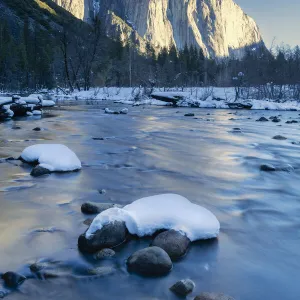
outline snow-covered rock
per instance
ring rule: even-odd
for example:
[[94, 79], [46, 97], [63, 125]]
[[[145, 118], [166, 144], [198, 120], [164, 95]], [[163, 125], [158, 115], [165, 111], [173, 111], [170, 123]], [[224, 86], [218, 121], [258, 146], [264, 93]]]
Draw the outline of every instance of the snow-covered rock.
[[39, 144], [37, 145], [29, 146], [22, 152], [21, 157], [23, 160], [29, 163], [34, 163], [38, 162], [40, 167], [47, 169], [52, 172], [64, 172], [73, 171], [81, 169], [81, 163], [76, 154], [67, 147], [63, 145], [57, 144]]
[[33, 110], [32, 113], [34, 115], [42, 115], [42, 112], [39, 110]]
[[104, 108], [106, 109], [104, 110], [106, 114], [115, 114], [115, 111], [112, 110], [108, 108]]
[[121, 110], [120, 113], [121, 114], [128, 114], [128, 110], [129, 109], [125, 108]]
[[208, 210], [203, 207], [192, 203], [187, 199], [181, 196], [174, 194], [164, 194], [140, 199], [122, 208], [111, 208], [99, 214], [95, 219], [86, 233], [86, 238], [92, 238], [93, 234], [107, 224], [117, 221], [121, 221], [125, 222], [127, 228], [130, 233], [141, 237], [151, 235], [157, 231], [163, 229], [175, 230], [184, 234], [192, 241], [217, 237], [220, 228], [220, 224], [216, 217]]

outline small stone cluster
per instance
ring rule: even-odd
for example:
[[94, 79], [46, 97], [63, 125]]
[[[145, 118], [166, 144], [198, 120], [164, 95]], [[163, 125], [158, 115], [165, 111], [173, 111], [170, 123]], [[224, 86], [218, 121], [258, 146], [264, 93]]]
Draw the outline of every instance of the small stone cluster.
[[0, 105], [0, 121], [10, 119], [15, 117], [19, 117], [35, 115], [41, 115], [42, 113], [42, 100], [43, 99], [39, 98], [39, 103], [35, 104], [30, 104], [23, 100], [20, 96], [16, 95], [13, 95], [11, 99], [4, 102]]

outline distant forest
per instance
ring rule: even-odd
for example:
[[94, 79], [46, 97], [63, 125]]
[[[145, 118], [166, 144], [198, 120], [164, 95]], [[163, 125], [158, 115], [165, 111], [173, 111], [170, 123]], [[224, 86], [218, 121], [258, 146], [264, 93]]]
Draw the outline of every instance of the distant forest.
[[[39, 90], [45, 88], [59, 88], [71, 90], [86, 90], [94, 86], [129, 86], [160, 87], [233, 86], [233, 85], [244, 86], [274, 85], [278, 86], [291, 85], [295, 90], [295, 98], [300, 97], [300, 48], [281, 47], [275, 50], [269, 50], [262, 46], [258, 48], [248, 49], [243, 59], [228, 58], [220, 59], [206, 59], [202, 51], [194, 47], [186, 47], [178, 52], [175, 47], [168, 49], [163, 49], [158, 53], [148, 44], [144, 53], [140, 53], [136, 48], [134, 36], [124, 43], [119, 40], [113, 41], [105, 36], [99, 20], [95, 19], [93, 27], [82, 22], [66, 22], [54, 30], [49, 28], [49, 24], [39, 25], [25, 17], [21, 26], [13, 26], [7, 21], [0, 19], [0, 90], [5, 91]], [[243, 74], [242, 78], [237, 74]]]

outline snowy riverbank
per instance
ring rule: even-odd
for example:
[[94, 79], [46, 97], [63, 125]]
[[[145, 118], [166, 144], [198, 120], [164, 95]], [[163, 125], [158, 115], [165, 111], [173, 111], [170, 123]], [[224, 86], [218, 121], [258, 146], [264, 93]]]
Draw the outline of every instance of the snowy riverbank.
[[[51, 92], [51, 97], [58, 103], [66, 101], [94, 101], [109, 100], [120, 103], [130, 105], [155, 105], [162, 106], [171, 105], [173, 104], [152, 98], [148, 91], [146, 91], [142, 88], [121, 88], [111, 87], [109, 88], [93, 88], [88, 91], [76, 91], [67, 95], [60, 92]], [[209, 88], [163, 89], [154, 88], [153, 93], [179, 97], [183, 100], [177, 101], [177, 106], [182, 107], [187, 107], [189, 106], [203, 108], [212, 108], [227, 109], [229, 108], [228, 104], [235, 102], [235, 91], [234, 87], [224, 88], [214, 88]], [[292, 99], [288, 100], [276, 100], [266, 99], [261, 100], [251, 99], [240, 99], [236, 102], [252, 106], [252, 110], [300, 110], [300, 102]]]

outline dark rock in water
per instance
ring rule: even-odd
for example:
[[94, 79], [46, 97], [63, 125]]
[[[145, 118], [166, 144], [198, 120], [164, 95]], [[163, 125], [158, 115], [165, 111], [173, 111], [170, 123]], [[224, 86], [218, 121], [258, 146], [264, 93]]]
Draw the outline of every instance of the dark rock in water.
[[105, 249], [103, 249], [98, 252], [93, 255], [95, 256], [93, 256], [95, 260], [101, 260], [114, 257], [116, 253], [115, 252], [114, 250], [107, 248]]
[[47, 169], [38, 165], [39, 166], [34, 167], [31, 172], [30, 175], [34, 177], [37, 177], [49, 174], [52, 172]]
[[99, 138], [91, 138], [94, 140], [105, 140], [105, 138], [101, 138], [103, 137]]
[[128, 270], [145, 276], [160, 276], [165, 275], [171, 271], [172, 267], [172, 262], [168, 254], [161, 248], [153, 246], [155, 247], [149, 247], [138, 251], [133, 254], [128, 258], [127, 263]]
[[228, 119], [231, 121], [236, 120], [233, 118]]
[[12, 272], [8, 272], [2, 275], [2, 279], [4, 280], [6, 286], [10, 288], [16, 288], [23, 283], [26, 279], [26, 277], [17, 273]]
[[97, 206], [91, 203], [85, 203], [83, 204], [82, 204], [81, 208], [81, 212], [87, 214], [99, 214], [100, 210]]
[[36, 105], [32, 107], [32, 111], [36, 110], [41, 111], [42, 111], [42, 107], [43, 109], [42, 105], [38, 104], [39, 105]]
[[272, 117], [272, 122], [279, 123], [277, 122], [281, 122], [281, 119], [277, 118], [279, 117], [274, 117], [273, 119]]
[[47, 268], [48, 266], [48, 264], [46, 263], [35, 263], [31, 265], [29, 266], [31, 267], [29, 267], [31, 271], [32, 272], [34, 273], [39, 272]]
[[266, 119], [268, 118], [262, 117], [257, 120], [255, 121], [260, 122], [267, 122], [270, 120]]
[[260, 170], [263, 171], [269, 172], [276, 171], [276, 168], [274, 166], [267, 164], [262, 165], [260, 166]]
[[183, 236], [180, 232], [173, 230], [169, 230], [161, 233], [156, 236], [151, 245], [159, 247], [166, 251], [172, 260], [174, 260], [178, 259], [186, 254], [190, 244], [190, 240], [184, 235]]
[[279, 135], [277, 135], [273, 137], [273, 139], [278, 140], [286, 140], [287, 138], [283, 136]]
[[241, 129], [239, 128], [233, 128], [234, 131], [241, 131]]
[[234, 298], [221, 293], [210, 293], [204, 292], [194, 298], [194, 300], [235, 300]]
[[36, 127], [32, 130], [35, 131], [41, 131], [41, 128], [40, 127]]
[[17, 104], [15, 103], [10, 106], [10, 110], [11, 110], [14, 112], [14, 116], [17, 117], [26, 116], [28, 110], [27, 105]]
[[80, 251], [90, 253], [94, 253], [105, 248], [112, 248], [117, 246], [121, 244], [126, 241], [127, 234], [127, 230], [125, 222], [115, 221], [104, 226], [99, 230], [94, 233], [93, 236], [87, 239], [84, 233], [79, 237], [78, 242], [78, 247]]
[[81, 209], [82, 213], [89, 214], [97, 214], [101, 213], [101, 212], [106, 210], [115, 206], [114, 204], [108, 203], [95, 204], [87, 202], [87, 203], [82, 204]]
[[186, 280], [181, 280], [174, 284], [170, 289], [172, 291], [178, 295], [183, 297], [187, 295], [192, 292], [195, 286], [194, 282], [193, 281], [189, 279], [184, 279]]
[[19, 126], [13, 126], [12, 129], [15, 130], [20, 130], [22, 128]]
[[193, 113], [188, 113], [183, 116], [187, 117], [194, 117], [196, 115]]
[[286, 124], [295, 124], [299, 122], [295, 120], [290, 120], [292, 121], [287, 121]]
[[101, 194], [106, 194], [106, 190], [104, 189], [102, 189], [97, 191]]

